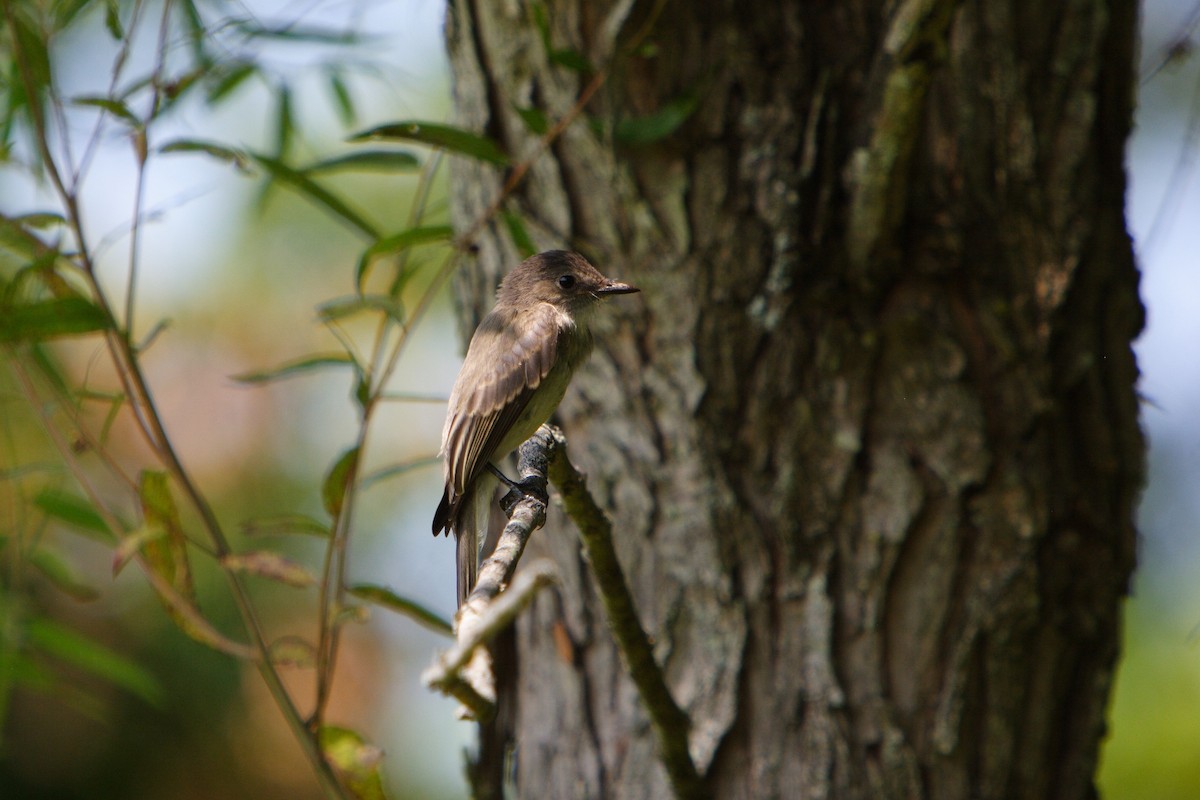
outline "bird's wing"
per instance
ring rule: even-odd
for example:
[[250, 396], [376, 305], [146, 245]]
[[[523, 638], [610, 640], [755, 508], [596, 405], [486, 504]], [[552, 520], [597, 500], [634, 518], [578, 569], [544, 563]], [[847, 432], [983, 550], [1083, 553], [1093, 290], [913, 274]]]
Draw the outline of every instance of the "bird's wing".
[[533, 393], [550, 372], [558, 357], [560, 338], [572, 323], [567, 316], [550, 304], [543, 303], [521, 313], [520, 319], [506, 318], [494, 312], [485, 317], [474, 337], [466, 359], [483, 333], [486, 338], [499, 336], [504, 345], [486, 381], [474, 381], [472, 385], [455, 384], [443, 437], [443, 448], [446, 458], [446, 491], [434, 520], [434, 532], [438, 533], [451, 523], [458, 502], [473, 481], [486, 467], [488, 460], [525, 409]]

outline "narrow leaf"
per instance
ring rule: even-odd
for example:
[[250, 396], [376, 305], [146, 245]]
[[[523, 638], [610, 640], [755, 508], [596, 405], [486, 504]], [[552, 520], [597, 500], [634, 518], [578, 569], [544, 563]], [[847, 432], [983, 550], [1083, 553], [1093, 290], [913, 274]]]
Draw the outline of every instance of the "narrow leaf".
[[689, 94], [668, 103], [655, 113], [640, 117], [620, 120], [617, 125], [614, 134], [617, 141], [623, 144], [634, 146], [650, 144], [662, 140], [676, 131], [694, 112], [698, 105], [698, 95]]
[[40, 651], [75, 666], [125, 689], [154, 705], [160, 705], [165, 694], [159, 682], [149, 671], [103, 645], [50, 620], [35, 617], [26, 621], [25, 632], [27, 642]]
[[322, 484], [322, 499], [325, 510], [336, 520], [340, 515], [346, 494], [356, 472], [359, 453], [358, 447], [352, 447], [342, 453], [329, 471]]
[[370, 246], [360, 258], [356, 272], [356, 285], [361, 294], [371, 265], [375, 259], [403, 251], [419, 245], [442, 241], [450, 241], [455, 233], [451, 226], [423, 226], [404, 230], [390, 236], [379, 239]]
[[105, 25], [111, 37], [116, 41], [121, 41], [124, 37], [125, 33], [119, 17], [119, 10], [117, 0], [106, 0], [105, 5]]
[[240, 171], [248, 172], [250, 168], [250, 161], [248, 155], [244, 152], [215, 143], [198, 140], [181, 139], [170, 142], [161, 146], [158, 152], [165, 153], [197, 153], [204, 154], [233, 165]]
[[35, 497], [34, 504], [50, 517], [66, 523], [95, 539], [112, 544], [114, 538], [101, 516], [89, 501], [72, 494], [52, 489], [44, 489]]
[[142, 123], [125, 104], [119, 101], [104, 97], [90, 96], [74, 98], [72, 103], [79, 106], [86, 106], [99, 108], [128, 123], [132, 126], [140, 128]]
[[329, 74], [329, 85], [340, 120], [344, 126], [349, 126], [355, 123], [357, 117], [352, 96], [347, 85], [340, 74], [332, 70]]
[[418, 121], [404, 121], [383, 125], [354, 135], [349, 141], [386, 140], [414, 141], [440, 148], [501, 166], [507, 165], [510, 161], [497, 143], [488, 137], [448, 125]]
[[145, 575], [165, 606], [168, 614], [182, 632], [194, 640], [215, 650], [232, 656], [236, 658], [249, 660], [255, 658], [256, 652], [249, 646], [233, 641], [219, 632], [200, 612], [191, 601], [183, 597], [159, 575], [152, 571], [147, 571]]
[[574, 49], [565, 48], [563, 49], [554, 49], [549, 52], [549, 60], [554, 63], [579, 73], [592, 72], [592, 66], [589, 60], [581, 53]]
[[97, 590], [78, 579], [71, 568], [54, 554], [44, 549], [38, 549], [28, 559], [28, 563], [34, 567], [58, 589], [73, 599], [82, 602], [88, 602], [96, 599], [100, 596]]
[[378, 240], [379, 234], [375, 227], [338, 197], [305, 175], [288, 166], [278, 159], [264, 155], [251, 153], [251, 157], [275, 179], [290, 186], [372, 238]]
[[519, 215], [509, 211], [504, 211], [502, 217], [511, 239], [518, 252], [524, 257], [528, 257], [538, 252]]
[[[404, 474], [413, 470], [433, 465], [440, 462], [440, 458], [433, 456], [426, 456], [395, 464], [382, 468], [362, 477], [359, 482], [360, 489], [364, 490], [381, 481]], [[439, 402], [445, 402], [444, 398]]]
[[285, 535], [300, 534], [328, 538], [332, 533], [329, 525], [312, 517], [301, 514], [287, 514], [271, 517], [267, 517], [245, 521], [241, 527], [242, 532], [248, 536], [263, 535]]
[[364, 311], [380, 311], [400, 324], [404, 323], [405, 313], [402, 305], [390, 297], [382, 295], [355, 295], [349, 297], [336, 299], [323, 304], [318, 307], [318, 313], [322, 320], [329, 322], [345, 318]]
[[275, 158], [281, 160], [286, 156], [289, 151], [293, 136], [294, 122], [291, 91], [287, 84], [283, 84], [279, 90], [279, 94], [276, 118], [276, 134], [274, 154]]
[[347, 353], [330, 353], [306, 356], [269, 369], [239, 374], [231, 377], [237, 382], [249, 384], [265, 383], [332, 366], [354, 366], [356, 361]]
[[347, 588], [352, 596], [406, 616], [432, 631], [450, 636], [453, 636], [453, 628], [449, 621], [415, 601], [400, 596], [388, 587], [371, 584], [357, 584]]
[[86, 334], [114, 327], [111, 321], [101, 309], [84, 298], [76, 296], [51, 299], [0, 309], [0, 342], [34, 341], [65, 336]]
[[414, 154], [406, 151], [380, 150], [369, 150], [346, 154], [316, 162], [304, 168], [301, 172], [308, 174], [346, 170], [387, 171], [398, 171], [405, 172], [412, 171], [420, 167], [421, 162]]
[[549, 122], [544, 112], [536, 107], [520, 108], [522, 107], [514, 107], [514, 109], [531, 132], [539, 136], [545, 135], [549, 129]]
[[257, 66], [251, 62], [241, 62], [224, 69], [207, 94], [207, 101], [211, 106], [241, 86], [246, 80], [257, 72]]
[[231, 570], [241, 572], [276, 581], [299, 588], [303, 588], [316, 584], [316, 579], [307, 569], [293, 561], [277, 553], [270, 551], [251, 551], [244, 553], [226, 555], [221, 560], [222, 566]]

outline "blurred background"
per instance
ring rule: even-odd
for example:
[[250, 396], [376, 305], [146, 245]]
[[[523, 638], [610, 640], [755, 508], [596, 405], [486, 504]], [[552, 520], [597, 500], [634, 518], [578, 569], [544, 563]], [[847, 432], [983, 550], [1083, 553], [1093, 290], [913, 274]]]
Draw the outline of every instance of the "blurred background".
[[[353, 293], [355, 265], [364, 244], [346, 226], [295, 193], [224, 167], [202, 154], [153, 155], [146, 176], [136, 330], [144, 336], [162, 319], [170, 323], [146, 355], [147, 374], [180, 453], [230, 529], [251, 518], [288, 512], [321, 515], [321, 478], [357, 433], [352, 381], [327, 372], [251, 388], [230, 377], [339, 346], [315, 311], [324, 302]], [[1200, 3], [1153, 0], [1145, 4], [1140, 111], [1127, 165], [1132, 179], [1128, 218], [1141, 260], [1148, 326], [1136, 346], [1142, 370], [1143, 424], [1150, 440], [1149, 481], [1141, 509], [1140, 565], [1126, 611], [1125, 643], [1099, 775], [1104, 796], [1121, 800], [1193, 800], [1200, 795], [1200, 580], [1200, 422], [1200, 369], [1192, 350], [1200, 341], [1200, 191], [1194, 178], [1200, 135], [1200, 61], [1190, 54]], [[39, 689], [15, 682], [0, 652], [0, 798], [302, 798], [319, 796], [312, 775], [256, 672], [194, 642], [176, 629], [136, 568], [112, 578], [112, 548], [52, 528], [85, 604], [37, 581], [0, 582], [0, 625], [22, 604], [133, 659], [153, 680], [139, 692], [71, 663], [45, 665], [59, 679]], [[445, 120], [451, 106], [439, 0], [289, 3], [254, 0], [230, 7], [248, 19], [362, 32], [353, 55], [302, 36], [244, 43], [268, 69], [237, 86], [218, 107], [188, 99], [156, 130], [157, 144], [177, 136], [266, 150], [279, 138], [278, 82], [289, 84], [294, 154], [316, 158], [344, 151], [349, 133], [395, 120]], [[462, 757], [473, 728], [454, 719], [455, 705], [424, 690], [418, 676], [445, 641], [403, 617], [375, 608], [368, 621], [347, 627], [328, 719], [355, 729], [385, 750], [384, 781], [392, 798], [462, 797]], [[387, 585], [448, 617], [453, 612], [452, 544], [427, 532], [440, 487], [440, 468], [428, 465], [377, 483], [363, 493], [348, 561], [353, 580]], [[115, 129], [99, 145], [80, 203], [112, 295], [123, 295], [135, 190], [130, 142]], [[444, 287], [405, 351], [391, 390], [444, 397], [458, 371], [460, 344]], [[6, 369], [0, 376], [0, 522], [19, 523], [22, 480], [15, 467], [56, 457]], [[56, 78], [67, 96], [105, 93], [117, 49], [99, 6], [51, 44]], [[367, 453], [368, 471], [436, 453], [444, 406], [419, 399], [389, 402], [376, 420]], [[389, 232], [407, 227], [416, 175], [339, 174], [329, 183]], [[309, 635], [316, 591], [253, 583], [273, 634]], [[0, 212], [13, 215], [52, 208], [52, 194], [16, 169], [0, 169]], [[55, 352], [94, 388], [112, 387], [96, 337]], [[197, 590], [204, 613], [226, 631], [240, 628], [219, 573], [198, 573]], [[322, 542], [289, 537], [265, 544], [309, 565], [319, 562]], [[118, 421], [112, 440], [118, 456], [138, 457], [136, 437]], [[311, 697], [312, 670], [293, 668], [284, 675], [302, 699]], [[433, 183], [428, 218], [446, 223], [442, 184]], [[87, 136], [94, 117], [68, 117], [72, 135]], [[342, 97], [328, 78], [337, 63]], [[134, 47], [130, 59], [153, 58]]]

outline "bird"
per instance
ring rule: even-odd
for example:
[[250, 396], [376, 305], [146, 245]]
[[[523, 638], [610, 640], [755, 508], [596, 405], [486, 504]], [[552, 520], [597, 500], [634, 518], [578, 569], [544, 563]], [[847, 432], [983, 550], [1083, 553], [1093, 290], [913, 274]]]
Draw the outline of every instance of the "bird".
[[551, 249], [528, 257], [506, 276], [499, 287], [495, 306], [482, 320], [473, 335], [449, 399], [440, 455], [444, 457], [444, 492], [432, 522], [433, 535], [452, 531], [456, 538], [458, 607], [463, 606], [477, 579], [479, 532], [485, 530], [495, 483], [488, 471], [497, 470], [496, 463], [534, 434], [557, 408], [576, 369], [586, 360], [594, 346], [587, 319], [605, 297], [638, 292], [639, 288], [606, 278], [580, 253]]

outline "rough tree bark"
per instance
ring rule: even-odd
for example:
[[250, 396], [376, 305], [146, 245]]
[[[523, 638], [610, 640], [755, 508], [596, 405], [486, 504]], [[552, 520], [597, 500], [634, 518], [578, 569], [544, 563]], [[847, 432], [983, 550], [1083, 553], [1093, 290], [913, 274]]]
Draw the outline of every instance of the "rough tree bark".
[[[534, 164], [513, 205], [542, 247], [569, 246], [588, 254], [605, 273], [642, 286], [641, 301], [613, 305], [599, 318], [598, 350], [559, 409], [573, 452], [617, 522], [619, 552], [672, 691], [692, 717], [691, 751], [714, 798], [1089, 798], [1118, 645], [1119, 611], [1134, 561], [1133, 509], [1143, 470], [1131, 342], [1143, 322], [1124, 214], [1123, 148], [1132, 117], [1135, 2], [895, 2], [564, 0], [544, 4], [451, 0], [447, 24], [459, 123], [498, 138], [518, 162], [536, 151], [538, 140], [517, 110], [537, 107], [552, 121], [567, 113], [595, 72], [579, 72], [551, 51], [580, 53], [607, 79], [580, 116]], [[572, 530], [559, 518], [530, 545], [558, 561], [563, 588], [540, 598], [517, 626], [513, 703], [489, 736], [516, 751], [507, 762], [521, 797], [669, 797], [646, 717], [617, 657]], [[468, 321], [489, 305], [499, 275], [520, 260], [501, 220], [481, 235], [478, 258], [458, 283]], [[453, 211], [462, 225], [483, 213], [505, 179], [483, 165], [459, 163], [452, 179]], [[637, 143], [638, 120], [696, 99], [695, 111], [666, 138]]]

